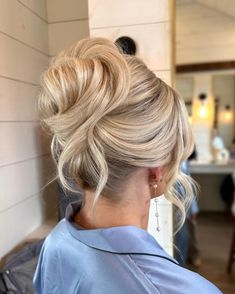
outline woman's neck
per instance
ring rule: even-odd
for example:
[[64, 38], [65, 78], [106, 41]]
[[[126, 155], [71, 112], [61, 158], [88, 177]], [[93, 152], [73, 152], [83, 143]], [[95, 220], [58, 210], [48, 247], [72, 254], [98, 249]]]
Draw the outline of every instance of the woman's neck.
[[129, 182], [128, 188], [120, 197], [120, 201], [113, 201], [106, 197], [100, 196], [96, 203], [94, 209], [92, 206], [94, 199], [95, 193], [88, 190], [85, 194], [85, 202], [83, 206], [80, 211], [76, 214], [74, 219], [76, 223], [87, 229], [106, 228], [108, 227], [125, 226], [129, 225], [138, 227], [146, 230], [148, 225], [149, 210], [151, 197], [148, 186], [142, 184], [145, 182], [140, 180], [133, 183]]

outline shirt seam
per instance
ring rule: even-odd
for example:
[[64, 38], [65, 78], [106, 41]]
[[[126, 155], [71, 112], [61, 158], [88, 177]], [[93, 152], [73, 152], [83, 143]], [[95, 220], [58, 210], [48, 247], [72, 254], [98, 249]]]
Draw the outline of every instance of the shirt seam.
[[162, 293], [160, 290], [152, 281], [148, 276], [146, 272], [141, 269], [131, 256], [132, 255], [129, 255], [130, 259], [132, 262], [138, 269], [146, 278], [159, 293], [159, 294], [163, 294]]
[[58, 266], [59, 268], [59, 273], [60, 279], [62, 283], [61, 282], [62, 290], [63, 290], [62, 293], [66, 293], [64, 291], [64, 285], [62, 271], [61, 272], [62, 268], [62, 264], [60, 254], [59, 248], [57, 246], [57, 251], [58, 261], [60, 266]]

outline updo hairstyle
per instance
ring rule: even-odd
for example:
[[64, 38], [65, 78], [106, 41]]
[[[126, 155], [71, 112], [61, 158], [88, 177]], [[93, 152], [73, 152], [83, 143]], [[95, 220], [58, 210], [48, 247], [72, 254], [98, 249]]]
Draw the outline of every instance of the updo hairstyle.
[[[164, 179], [166, 183], [165, 197], [179, 208], [184, 218], [184, 207], [191, 203], [192, 194], [192, 184], [189, 178], [180, 171], [181, 162], [188, 158], [192, 151], [193, 145], [192, 135], [184, 102], [174, 90], [151, 72], [141, 60], [136, 57], [122, 54], [115, 44], [105, 38], [88, 38], [80, 41], [58, 55], [52, 62], [50, 66], [43, 74], [39, 102], [40, 113], [43, 124], [52, 134], [52, 152], [57, 165], [58, 176], [62, 184], [66, 189], [73, 190], [77, 188], [94, 190], [96, 194], [95, 202], [100, 196], [109, 198], [113, 201], [119, 201], [122, 190], [128, 182], [129, 177], [139, 168], [144, 167], [148, 168], [162, 166], [166, 166], [168, 171]], [[185, 197], [180, 197], [175, 190], [176, 181], [184, 187]]]

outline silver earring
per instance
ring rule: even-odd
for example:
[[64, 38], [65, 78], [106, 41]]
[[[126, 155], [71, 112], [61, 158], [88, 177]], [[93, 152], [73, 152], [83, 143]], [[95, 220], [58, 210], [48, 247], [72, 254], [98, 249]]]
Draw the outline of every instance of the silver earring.
[[159, 220], [158, 205], [157, 206], [158, 202], [157, 197], [157, 192], [156, 190], [158, 186], [156, 182], [155, 184], [153, 184], [154, 191], [155, 197], [154, 201], [155, 203], [155, 214], [157, 222], [157, 226], [156, 229], [159, 233], [160, 229]]

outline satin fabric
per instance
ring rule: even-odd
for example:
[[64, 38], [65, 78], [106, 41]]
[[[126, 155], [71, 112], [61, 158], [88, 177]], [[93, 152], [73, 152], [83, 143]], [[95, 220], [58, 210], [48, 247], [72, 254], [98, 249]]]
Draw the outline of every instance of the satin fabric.
[[67, 209], [66, 214], [66, 218], [61, 221], [49, 235], [45, 241], [40, 256], [34, 279], [36, 293], [42, 294], [56, 293], [77, 294], [75, 293], [90, 294], [147, 294], [154, 293], [169, 294], [173, 293], [202, 294], [204, 293], [213, 294], [221, 293], [221, 291], [208, 281], [199, 275], [181, 267], [178, 264], [172, 257], [168, 255], [152, 236], [142, 229], [132, 226], [124, 226], [90, 230], [86, 230], [80, 227], [73, 222], [73, 215], [79, 210], [81, 203], [77, 202], [71, 204]]

